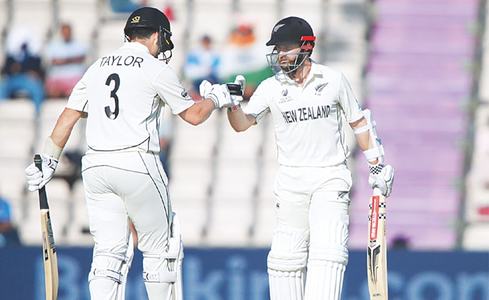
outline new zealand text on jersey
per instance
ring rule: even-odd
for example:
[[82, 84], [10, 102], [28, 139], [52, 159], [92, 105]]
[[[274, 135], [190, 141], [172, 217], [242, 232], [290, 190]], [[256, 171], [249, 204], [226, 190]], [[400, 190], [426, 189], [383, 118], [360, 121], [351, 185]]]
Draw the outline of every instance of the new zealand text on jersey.
[[289, 123], [305, 121], [314, 120], [322, 118], [327, 118], [331, 112], [331, 107], [328, 105], [322, 105], [324, 106], [310, 107], [304, 107], [293, 110], [281, 112], [286, 123]]
[[145, 60], [141, 57], [137, 56], [135, 57], [131, 55], [129, 56], [124, 56], [118, 55], [116, 56], [105, 56], [101, 58], [100, 63], [100, 67], [109, 66], [130, 66], [134, 67], [136, 66], [140, 68], [141, 68], [141, 63]]

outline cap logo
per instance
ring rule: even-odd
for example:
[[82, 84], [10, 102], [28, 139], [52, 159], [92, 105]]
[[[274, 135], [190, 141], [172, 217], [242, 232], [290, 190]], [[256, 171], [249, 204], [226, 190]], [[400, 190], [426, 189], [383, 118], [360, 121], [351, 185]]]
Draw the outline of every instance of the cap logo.
[[285, 26], [285, 24], [278, 24], [273, 28], [273, 32], [277, 32], [281, 27]]
[[138, 23], [140, 22], [140, 18], [142, 17], [138, 16], [134, 16], [131, 20], [131, 22], [129, 23], [133, 24]]

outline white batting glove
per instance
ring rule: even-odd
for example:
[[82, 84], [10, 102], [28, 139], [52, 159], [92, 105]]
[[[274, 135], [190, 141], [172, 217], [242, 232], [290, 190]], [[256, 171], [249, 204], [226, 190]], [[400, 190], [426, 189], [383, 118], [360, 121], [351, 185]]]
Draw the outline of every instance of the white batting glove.
[[25, 173], [27, 181], [28, 186], [28, 190], [32, 192], [40, 189], [46, 185], [52, 178], [54, 174], [56, 168], [58, 164], [58, 160], [55, 159], [44, 154], [40, 154], [42, 161], [42, 172], [36, 167], [34, 163], [30, 165], [25, 169]]
[[385, 197], [387, 197], [391, 194], [394, 178], [394, 168], [390, 165], [377, 164], [377, 165], [369, 165], [369, 169], [370, 173], [369, 175], [368, 182], [372, 189], [378, 188]]
[[205, 99], [209, 99], [213, 101], [216, 108], [228, 107], [233, 105], [232, 99], [228, 89], [225, 84], [219, 85], [221, 84], [211, 84], [208, 80], [203, 80], [199, 87], [200, 95]]
[[[234, 83], [240, 85], [241, 87], [242, 93], [244, 94], [245, 89], [246, 81], [245, 77], [242, 75], [237, 75], [234, 81]], [[232, 105], [233, 106], [239, 106], [241, 101], [243, 101], [243, 96], [233, 95], [231, 95]]]

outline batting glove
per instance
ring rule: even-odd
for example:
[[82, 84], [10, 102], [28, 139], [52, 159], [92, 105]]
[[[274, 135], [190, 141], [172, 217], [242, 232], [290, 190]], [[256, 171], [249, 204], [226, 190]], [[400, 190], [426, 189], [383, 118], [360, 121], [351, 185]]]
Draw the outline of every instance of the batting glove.
[[369, 169], [370, 173], [369, 175], [368, 182], [372, 189], [378, 188], [385, 197], [387, 197], [391, 194], [394, 177], [394, 168], [390, 165], [385, 165], [381, 164], [371, 165], [369, 163]]
[[208, 80], [203, 80], [199, 87], [200, 95], [205, 99], [209, 99], [213, 101], [216, 108], [228, 107], [233, 105], [232, 99], [228, 89], [225, 84], [219, 85], [221, 84], [211, 84]]
[[58, 160], [55, 159], [44, 154], [40, 154], [42, 161], [42, 172], [36, 167], [34, 163], [30, 165], [25, 169], [25, 173], [27, 181], [28, 186], [28, 190], [32, 192], [40, 189], [46, 185], [52, 178], [54, 174], [56, 168], [58, 164]]

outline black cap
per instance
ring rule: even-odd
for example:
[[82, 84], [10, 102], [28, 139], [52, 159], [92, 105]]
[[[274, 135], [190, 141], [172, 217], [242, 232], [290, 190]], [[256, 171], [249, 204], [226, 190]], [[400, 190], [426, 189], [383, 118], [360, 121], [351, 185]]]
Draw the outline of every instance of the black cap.
[[270, 46], [285, 43], [295, 43], [300, 44], [301, 42], [308, 41], [314, 42], [315, 38], [312, 28], [304, 19], [297, 17], [291, 16], [281, 20], [274, 26], [272, 31], [270, 40], [265, 45]]
[[[155, 8], [151, 7], [143, 7], [134, 11], [129, 17], [127, 21], [124, 30], [125, 35], [129, 35], [132, 29], [141, 28], [145, 28], [154, 29], [156, 33], [161, 30], [165, 30], [171, 33], [170, 24], [168, 19], [163, 12]], [[169, 43], [171, 43], [171, 49], [173, 49], [173, 44], [169, 38], [168, 39]]]

